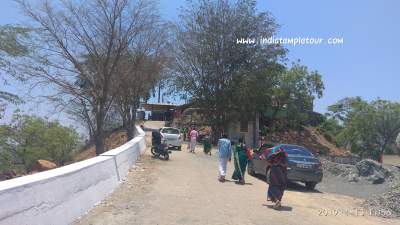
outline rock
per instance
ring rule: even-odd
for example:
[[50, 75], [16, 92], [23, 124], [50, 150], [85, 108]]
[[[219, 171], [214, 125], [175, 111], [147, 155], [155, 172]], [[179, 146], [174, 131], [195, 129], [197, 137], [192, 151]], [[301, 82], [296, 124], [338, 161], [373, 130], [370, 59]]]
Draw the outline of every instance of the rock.
[[358, 182], [360, 179], [358, 175], [353, 173], [354, 174], [349, 174], [348, 178], [348, 182]]
[[333, 175], [341, 177], [349, 177], [350, 174], [358, 174], [358, 172], [355, 166], [347, 164], [343, 164], [332, 162], [328, 160], [321, 159], [324, 171], [328, 172]]
[[46, 160], [37, 160], [32, 170], [38, 171], [40, 172], [56, 168], [58, 166], [54, 163]]
[[368, 199], [362, 204], [364, 208], [365, 208], [371, 212], [374, 212], [377, 216], [389, 218], [399, 217], [400, 215], [400, 184], [399, 186], [393, 187], [393, 189], [392, 190], [382, 194], [374, 196]]
[[385, 181], [385, 177], [381, 174], [376, 172], [375, 173], [367, 178], [367, 180], [371, 181], [373, 185], [374, 184], [381, 184]]
[[384, 178], [380, 177], [375, 177], [373, 181], [371, 182], [374, 184], [381, 184], [386, 180]]
[[387, 170], [383, 168], [381, 164], [380, 164], [376, 161], [369, 159], [364, 159], [356, 164], [356, 167], [360, 176], [366, 177], [376, 174], [374, 173], [378, 173], [384, 176], [386, 176], [387, 172]]

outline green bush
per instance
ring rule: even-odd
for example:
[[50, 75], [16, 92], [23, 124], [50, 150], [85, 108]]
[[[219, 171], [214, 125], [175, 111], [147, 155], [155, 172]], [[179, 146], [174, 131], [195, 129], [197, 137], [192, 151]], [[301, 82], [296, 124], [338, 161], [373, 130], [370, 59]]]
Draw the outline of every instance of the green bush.
[[23, 165], [27, 172], [31, 171], [33, 164], [39, 159], [43, 159], [51, 161], [61, 166], [73, 160], [73, 155], [77, 150], [79, 141], [79, 137], [75, 130], [69, 127], [62, 126], [58, 121], [50, 121], [46, 118], [42, 118], [31, 116], [15, 114], [11, 124], [2, 127], [0, 134], [0, 162], [3, 169], [9, 169], [13, 167], [13, 165]]

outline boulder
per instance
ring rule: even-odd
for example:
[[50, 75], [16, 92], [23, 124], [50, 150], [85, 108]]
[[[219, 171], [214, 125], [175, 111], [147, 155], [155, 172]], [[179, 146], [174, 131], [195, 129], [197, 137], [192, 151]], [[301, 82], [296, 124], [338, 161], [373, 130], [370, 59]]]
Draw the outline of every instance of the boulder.
[[358, 182], [360, 179], [358, 175], [358, 174], [351, 173], [353, 174], [349, 174], [348, 178], [348, 182]]
[[366, 159], [362, 160], [356, 164], [356, 167], [360, 176], [366, 177], [376, 174], [374, 173], [379, 173], [385, 176], [387, 172], [386, 169], [383, 168], [381, 164], [376, 161], [369, 159]]
[[371, 181], [373, 185], [374, 184], [382, 184], [385, 180], [385, 179], [384, 175], [381, 174], [377, 172], [375, 172], [375, 173], [367, 178], [367, 180]]
[[34, 166], [33, 165], [33, 169], [34, 171], [38, 171], [40, 172], [56, 168], [58, 166], [54, 163], [46, 160], [37, 160]]

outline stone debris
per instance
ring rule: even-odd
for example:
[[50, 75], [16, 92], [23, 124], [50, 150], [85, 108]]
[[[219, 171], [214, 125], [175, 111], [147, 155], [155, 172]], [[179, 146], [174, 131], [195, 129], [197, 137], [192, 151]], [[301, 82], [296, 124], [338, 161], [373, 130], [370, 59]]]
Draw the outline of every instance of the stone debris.
[[349, 174], [348, 177], [348, 181], [351, 182], [358, 182], [360, 179], [358, 175], [356, 174]]
[[384, 192], [381, 194], [373, 196], [363, 202], [362, 206], [367, 210], [365, 211], [374, 216], [384, 217], [387, 218], [400, 217], [400, 169], [394, 166], [383, 166], [379, 163], [370, 159], [366, 159], [362, 160], [355, 165], [335, 163], [325, 159], [322, 159], [323, 168], [325, 173], [329, 173], [335, 176], [344, 178], [349, 182], [357, 183], [358, 182], [363, 181], [361, 185], [368, 183], [372, 185], [386, 183], [391, 187], [390, 191]]
[[358, 174], [356, 167], [354, 165], [346, 164], [335, 163], [325, 159], [321, 159], [321, 162], [323, 166], [323, 170], [326, 172], [328, 172], [333, 175], [340, 177], [349, 177], [349, 178], [355, 174]]
[[374, 196], [371, 198], [363, 202], [363, 207], [367, 209], [372, 213], [377, 216], [389, 218], [398, 217], [400, 217], [400, 185], [391, 190], [382, 194]]
[[[400, 177], [400, 170], [393, 168], [392, 169], [383, 167], [380, 163], [370, 159], [366, 159], [362, 160], [355, 165], [335, 163], [325, 159], [322, 160], [322, 162], [324, 171], [329, 173], [335, 176], [340, 177], [346, 178], [348, 182], [358, 182], [361, 180], [365, 180], [373, 184], [382, 184], [387, 180], [391, 181]], [[397, 176], [393, 175], [397, 173]]]
[[376, 161], [369, 159], [364, 159], [357, 163], [356, 166], [358, 170], [360, 176], [364, 176], [365, 177], [375, 175], [378, 173], [379, 174], [383, 177], [389, 175], [388, 172], [381, 164]]

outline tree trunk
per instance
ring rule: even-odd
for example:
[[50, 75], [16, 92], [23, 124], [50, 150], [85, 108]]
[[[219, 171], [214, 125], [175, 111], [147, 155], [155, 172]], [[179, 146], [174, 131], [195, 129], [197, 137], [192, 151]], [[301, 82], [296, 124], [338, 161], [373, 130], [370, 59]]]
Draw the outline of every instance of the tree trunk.
[[132, 140], [134, 137], [134, 123], [132, 119], [133, 115], [132, 114], [132, 110], [130, 109], [127, 114], [128, 117], [127, 120], [126, 128], [127, 132], [127, 137], [128, 141]]
[[387, 143], [386, 145], [386, 141], [381, 147], [380, 151], [379, 152], [378, 160], [377, 161], [381, 163], [383, 163], [383, 157], [386, 147]]
[[134, 137], [134, 127], [132, 123], [130, 123], [128, 124], [126, 130], [127, 128], [127, 135], [128, 141], [132, 140]]
[[160, 103], [161, 97], [161, 84], [159, 84], [158, 87], [158, 103]]
[[218, 124], [211, 126], [212, 134], [212, 142], [213, 144], [217, 144], [218, 140], [219, 139], [223, 136], [221, 135], [226, 133], [224, 133], [224, 127], [222, 125]]
[[104, 140], [104, 119], [103, 114], [102, 112], [98, 112], [98, 116], [97, 114], [96, 119], [97, 128], [95, 140], [96, 151], [96, 155], [100, 155], [100, 154], [104, 153], [105, 149]]
[[253, 146], [251, 147], [255, 148], [259, 146], [259, 129], [260, 131], [259, 126], [260, 114], [261, 113], [257, 112], [255, 114], [255, 119], [253, 129]]
[[125, 114], [127, 113], [122, 113], [121, 118], [122, 116], [122, 127], [127, 128], [129, 122], [127, 122], [128, 120], [127, 119], [128, 115]]
[[91, 128], [89, 128], [89, 141], [92, 142], [93, 138], [94, 137], [93, 132]]
[[220, 139], [220, 134], [218, 129], [217, 126], [213, 125], [215, 126], [211, 126], [211, 131], [212, 133], [211, 137], [212, 141], [213, 144], [217, 144], [219, 137]]

